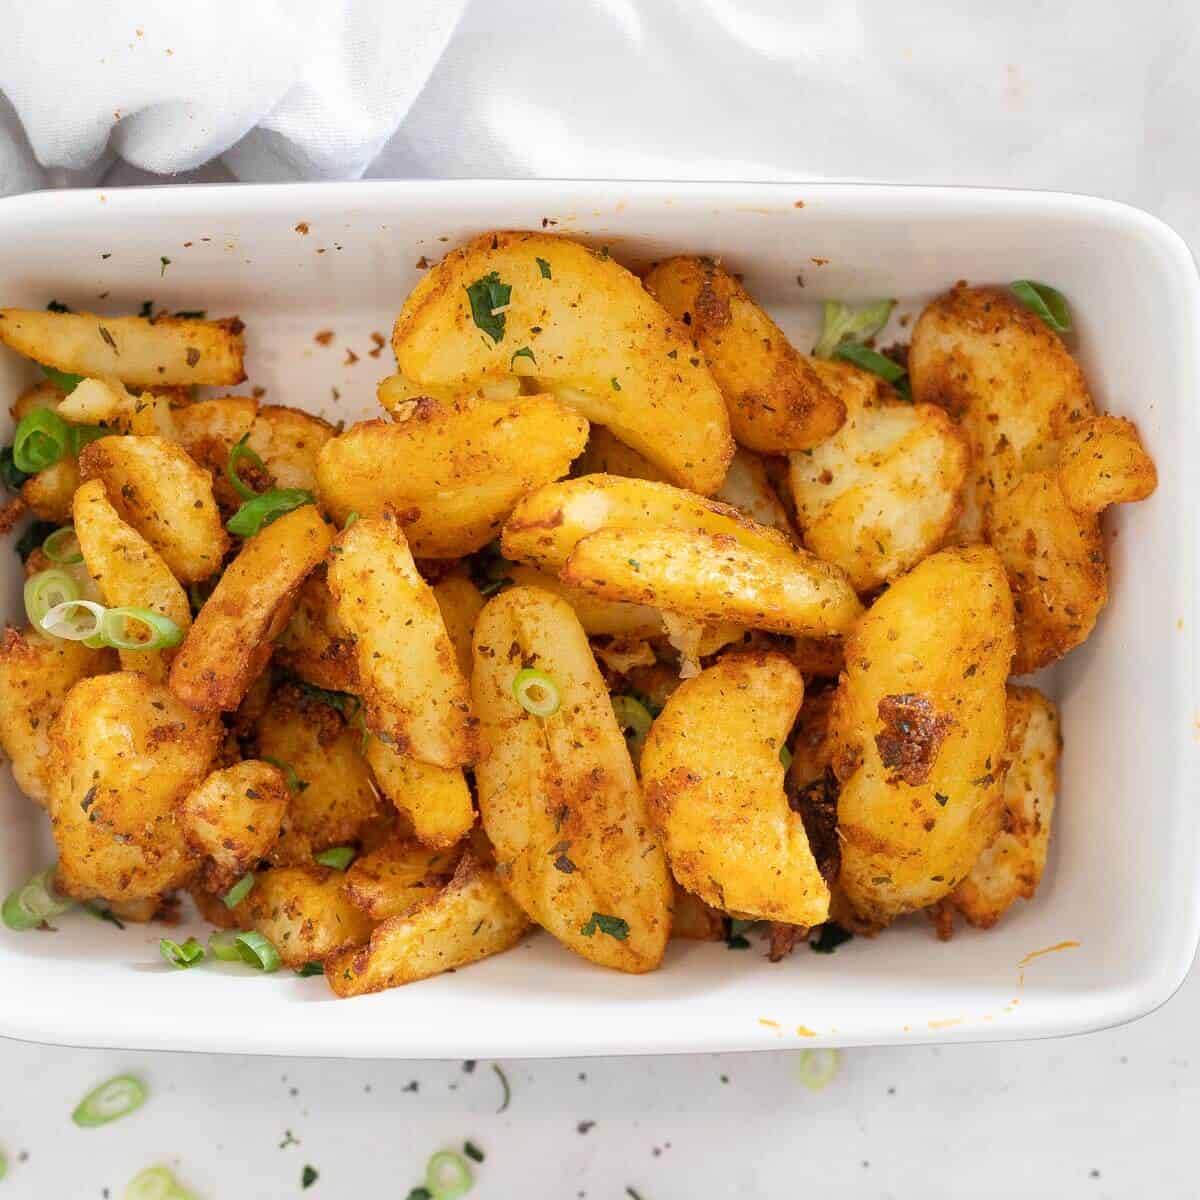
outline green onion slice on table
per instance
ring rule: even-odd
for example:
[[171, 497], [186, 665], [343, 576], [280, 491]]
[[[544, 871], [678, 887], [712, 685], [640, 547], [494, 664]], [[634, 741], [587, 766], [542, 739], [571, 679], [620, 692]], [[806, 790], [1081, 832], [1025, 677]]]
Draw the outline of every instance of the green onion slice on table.
[[118, 1075], [104, 1082], [87, 1094], [72, 1113], [72, 1119], [76, 1125], [83, 1127], [94, 1127], [103, 1125], [132, 1113], [144, 1103], [147, 1097], [147, 1091], [141, 1080], [129, 1075]]
[[813, 357], [832, 358], [839, 345], [845, 342], [863, 342], [879, 333], [887, 323], [895, 303], [893, 300], [881, 300], [857, 309], [838, 301], [826, 301], [823, 306], [823, 326], [821, 334], [812, 351]]
[[58, 894], [53, 887], [54, 868], [50, 867], [36, 873], [24, 884], [10, 893], [3, 902], [0, 917], [8, 928], [15, 931], [24, 931], [39, 927], [43, 922], [63, 914], [74, 906], [76, 901]]
[[455, 1200], [464, 1195], [471, 1189], [473, 1181], [470, 1169], [465, 1159], [457, 1153], [450, 1151], [439, 1151], [431, 1156], [428, 1162], [426, 1172], [426, 1186], [437, 1200]]

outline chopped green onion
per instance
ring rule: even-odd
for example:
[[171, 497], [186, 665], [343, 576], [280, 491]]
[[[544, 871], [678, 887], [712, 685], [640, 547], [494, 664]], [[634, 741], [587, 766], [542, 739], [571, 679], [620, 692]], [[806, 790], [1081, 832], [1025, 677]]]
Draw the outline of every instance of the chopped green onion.
[[130, 1075], [119, 1075], [106, 1081], [87, 1094], [72, 1113], [72, 1118], [75, 1124], [82, 1127], [93, 1127], [100, 1126], [127, 1115], [140, 1107], [147, 1098], [146, 1088], [140, 1080]]
[[277, 950], [267, 938], [256, 931], [238, 932], [234, 940], [243, 962], [267, 973], [274, 972], [282, 964]]
[[300, 779], [294, 767], [288, 762], [268, 756], [262, 756], [262, 760], [274, 766], [284, 774], [286, 785], [290, 791], [297, 793], [304, 791], [309, 786], [308, 782]]
[[[184, 634], [182, 628], [170, 618], [147, 608], [127, 606], [108, 609], [102, 617], [99, 632], [106, 645], [121, 650], [137, 650], [148, 651], [172, 647], [181, 644]], [[139, 623], [149, 631], [149, 637], [130, 636], [125, 622]]]
[[642, 749], [653, 720], [651, 713], [640, 700], [629, 694], [612, 695], [611, 702], [618, 724], [624, 733], [628, 742], [631, 756], [635, 764], [639, 762]]
[[356, 511], [351, 511], [348, 515], [343, 525], [343, 531], [350, 529], [355, 522], [359, 519], [359, 513]]
[[464, 1144], [464, 1153], [466, 1157], [478, 1163], [484, 1162], [485, 1158], [484, 1152], [472, 1142], [468, 1140]]
[[455, 1200], [464, 1195], [472, 1188], [473, 1180], [469, 1166], [463, 1157], [452, 1151], [440, 1151], [432, 1155], [428, 1162], [426, 1172], [426, 1186], [437, 1200]]
[[296, 974], [303, 978], [315, 976], [324, 974], [324, 964], [319, 961], [313, 960], [305, 963], [299, 968], [296, 969]]
[[0, 1181], [7, 1175], [7, 1157], [1, 1149], [0, 1151]]
[[315, 503], [313, 495], [306, 490], [293, 488], [277, 489], [270, 490], [244, 502], [225, 526], [230, 532], [243, 538], [250, 538], [275, 520], [304, 505]]
[[82, 641], [94, 646], [105, 644], [101, 636], [98, 643], [90, 640], [98, 637], [106, 610], [102, 604], [82, 599], [73, 599], [58, 604], [49, 609], [43, 617], [39, 627], [48, 634], [65, 640]]
[[1010, 285], [1012, 292], [1023, 305], [1037, 316], [1056, 333], [1063, 334], [1071, 331], [1072, 324], [1068, 304], [1061, 292], [1046, 284], [1028, 280], [1019, 280]]
[[0, 911], [0, 918], [10, 930], [23, 931], [36, 928], [49, 919], [63, 914], [74, 906], [74, 901], [57, 893], [53, 885], [54, 867], [37, 872], [25, 883], [7, 896]]
[[501, 1067], [497, 1064], [493, 1063], [492, 1068], [499, 1080], [503, 1089], [503, 1097], [501, 1105], [497, 1112], [498, 1115], [506, 1111], [509, 1107], [511, 1100], [511, 1090], [509, 1082], [505, 1073]]
[[789, 769], [793, 761], [793, 754], [788, 746], [785, 744], [780, 747], [779, 754], [779, 759], [785, 771]]
[[55, 530], [42, 544], [42, 549], [51, 561], [66, 565], [73, 565], [84, 562], [79, 541], [76, 535], [73, 525], [65, 525]]
[[302, 1189], [306, 1189], [312, 1185], [319, 1177], [319, 1172], [309, 1164], [306, 1164], [302, 1170], [301, 1183]]
[[232, 909], [248, 895], [255, 883], [255, 876], [253, 872], [249, 872], [241, 877], [224, 895], [223, 901], [227, 908]]
[[76, 578], [60, 568], [53, 568], [34, 574], [25, 581], [23, 595], [26, 614], [31, 624], [41, 630], [43, 620], [51, 610], [71, 601], [79, 600], [81, 593]]
[[68, 443], [71, 453], [77, 457], [85, 446], [110, 434], [110, 430], [102, 426], [71, 424], [68, 431]]
[[80, 375], [61, 371], [53, 367], [42, 364], [42, 370], [50, 382], [63, 393], [69, 394], [83, 381], [84, 377]]
[[820, 1090], [827, 1086], [836, 1076], [839, 1066], [839, 1056], [837, 1051], [832, 1049], [803, 1050], [799, 1060], [799, 1072], [801, 1081], [807, 1087], [813, 1090]]
[[546, 673], [535, 669], [526, 668], [516, 673], [513, 684], [513, 693], [524, 710], [540, 718], [546, 718], [558, 711], [561, 701], [559, 689], [553, 678]]
[[258, 497], [260, 493], [249, 487], [238, 475], [238, 464], [241, 459], [247, 459], [256, 467], [265, 470], [265, 464], [261, 458], [246, 442], [249, 436], [248, 431], [231, 449], [223, 472], [235, 491], [244, 501], [250, 501]]
[[161, 938], [159, 943], [160, 955], [171, 965], [180, 969], [185, 969], [193, 966], [200, 962], [205, 956], [205, 951], [203, 945], [193, 937], [189, 937], [182, 945], [174, 940], [166, 938]]
[[13, 548], [23, 564], [26, 563], [31, 554], [36, 550], [40, 549], [45, 539], [56, 527], [54, 523], [35, 519], [26, 528], [14, 544]]
[[173, 1200], [181, 1194], [174, 1176], [171, 1171], [163, 1167], [151, 1167], [140, 1172], [128, 1184], [123, 1195], [123, 1200]]
[[425, 1186], [418, 1186], [411, 1189], [406, 1200], [434, 1200], [433, 1194]]
[[895, 303], [891, 300], [881, 300], [856, 310], [843, 303], [835, 301], [826, 301], [823, 306], [823, 326], [821, 336], [811, 352], [817, 358], [831, 358], [839, 344], [846, 341], [863, 342], [879, 333], [887, 323]]
[[504, 313], [510, 303], [511, 286], [502, 282], [498, 273], [492, 271], [465, 288], [467, 294], [473, 320], [476, 326], [491, 339], [493, 344], [498, 344], [504, 337], [506, 321]]
[[320, 865], [340, 870], [345, 870], [357, 855], [357, 851], [351, 846], [339, 846], [326, 849], [314, 854], [314, 861]]
[[35, 474], [54, 465], [68, 452], [70, 435], [67, 422], [50, 409], [36, 409], [22, 417], [16, 428], [13, 445], [13, 456], [15, 467], [28, 474]]
[[220, 961], [233, 962], [241, 962], [241, 955], [235, 942], [239, 931], [223, 930], [212, 932], [208, 940], [208, 952]]
[[629, 933], [629, 925], [624, 919], [594, 911], [589, 920], [580, 927], [580, 932], [585, 936], [592, 937], [598, 930], [620, 941], [627, 940]]
[[857, 342], [848, 342], [840, 345], [835, 349], [833, 357], [853, 364], [878, 376], [889, 383], [894, 384], [906, 375], [905, 369], [890, 358]]

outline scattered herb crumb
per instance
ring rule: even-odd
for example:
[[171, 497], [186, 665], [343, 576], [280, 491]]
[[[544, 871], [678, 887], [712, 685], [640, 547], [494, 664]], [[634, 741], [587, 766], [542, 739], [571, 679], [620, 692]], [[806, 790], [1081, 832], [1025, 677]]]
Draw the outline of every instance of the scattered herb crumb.
[[484, 1162], [486, 1156], [482, 1150], [472, 1142], [468, 1140], [464, 1144], [464, 1154], [469, 1158], [478, 1163]]
[[504, 337], [506, 321], [503, 310], [509, 306], [511, 295], [511, 286], [502, 282], [498, 273], [493, 271], [477, 280], [466, 288], [473, 321], [478, 328], [491, 339], [493, 344], [498, 344]]
[[626, 1186], [626, 1195], [632, 1200], [643, 1200], [643, 1198], [637, 1190], [631, 1186]]
[[160, 256], [160, 277], [165, 275], [166, 268], [170, 265], [172, 260], [166, 256]]
[[402, 1090], [404, 1093], [417, 1093], [419, 1090], [419, 1082], [416, 1080], [411, 1080]]
[[503, 1089], [503, 1096], [502, 1103], [496, 1114], [504, 1113], [509, 1107], [511, 1100], [511, 1089], [507, 1078], [501, 1067], [497, 1064], [492, 1064], [492, 1068], [499, 1080]]
[[582, 934], [589, 937], [593, 936], [598, 929], [619, 941], [623, 941], [627, 939], [629, 932], [629, 925], [624, 919], [593, 911], [591, 918], [579, 929]]
[[834, 922], [827, 922], [821, 926], [818, 936], [808, 942], [810, 950], [817, 953], [828, 954], [834, 953], [837, 947], [852, 939], [854, 935]]
[[720, 1074], [720, 1082], [723, 1084], [728, 1084], [730, 1081], [730, 1077], [726, 1074]]
[[302, 221], [297, 223], [294, 228], [297, 233], [301, 235], [308, 235], [310, 231], [309, 224], [307, 221]]
[[310, 1165], [305, 1165], [302, 1172], [301, 1179], [302, 1190], [310, 1187], [317, 1181], [319, 1174], [317, 1170]]
[[284, 1149], [292, 1145], [299, 1145], [300, 1143], [291, 1130], [287, 1129], [282, 1140], [279, 1142], [279, 1149]]
[[314, 336], [314, 341], [321, 346], [328, 346], [333, 340], [335, 336], [334, 330], [324, 329], [317, 332]]
[[585, 1135], [595, 1126], [596, 1122], [593, 1120], [582, 1120], [577, 1123], [577, 1132], [581, 1135]]
[[611, 380], [611, 385], [613, 389], [618, 392], [622, 390], [621, 385], [617, 379], [614, 376]]
[[386, 341], [382, 334], [377, 331], [373, 331], [370, 335], [374, 348], [368, 352], [370, 356], [375, 358], [379, 357], [386, 343]]
[[433, 1200], [433, 1195], [425, 1186], [419, 1186], [412, 1189], [405, 1200]]
[[470, 1074], [474, 1072], [477, 1066], [477, 1060], [464, 1060], [462, 1064], [462, 1069], [464, 1073]]
[[551, 266], [549, 262], [543, 258], [537, 257], [535, 260], [538, 266], [541, 276], [546, 279], [552, 278]]

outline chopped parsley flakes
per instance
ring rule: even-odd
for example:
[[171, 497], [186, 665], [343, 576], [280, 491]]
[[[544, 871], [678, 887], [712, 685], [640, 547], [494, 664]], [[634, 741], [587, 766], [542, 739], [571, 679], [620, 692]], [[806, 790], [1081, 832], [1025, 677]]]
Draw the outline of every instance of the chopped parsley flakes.
[[473, 320], [477, 327], [497, 345], [504, 337], [506, 322], [504, 311], [510, 303], [511, 286], [502, 282], [497, 272], [493, 271], [466, 287]]

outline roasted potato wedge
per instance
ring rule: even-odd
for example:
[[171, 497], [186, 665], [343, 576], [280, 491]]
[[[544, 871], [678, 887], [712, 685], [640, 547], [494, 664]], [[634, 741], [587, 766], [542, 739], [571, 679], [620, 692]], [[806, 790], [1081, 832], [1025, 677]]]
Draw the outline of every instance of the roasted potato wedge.
[[79, 459], [82, 479], [101, 478], [110, 500], [120, 517], [137, 531], [158, 552], [181, 583], [204, 580], [218, 570], [229, 543], [214, 497], [210, 475], [195, 463], [179, 445], [159, 437], [143, 436], [105, 437], [85, 447]]
[[315, 491], [317, 484], [317, 461], [321, 449], [334, 435], [334, 426], [321, 418], [298, 409], [284, 406], [264, 405], [258, 408], [249, 431], [246, 445], [260, 456], [272, 478], [274, 486]]
[[1149, 497], [1157, 487], [1157, 471], [1154, 463], [1143, 447], [1135, 425], [1127, 419], [1110, 415], [1101, 415], [1075, 425], [1061, 443], [1057, 468], [1059, 485], [1065, 500], [1074, 511], [1082, 513], [1098, 513], [1111, 504], [1141, 501]]
[[468, 965], [513, 947], [528, 928], [528, 918], [500, 887], [492, 871], [481, 866], [469, 852], [463, 856], [450, 883], [425, 903], [403, 914], [391, 917], [375, 928], [368, 944], [336, 953], [326, 961], [326, 977], [332, 990], [341, 998], [381, 991]]
[[[475, 632], [473, 691], [482, 726], [484, 753], [475, 771], [483, 826], [495, 849], [501, 883], [526, 912], [568, 948], [598, 964], [629, 972], [651, 971], [660, 962], [669, 934], [672, 887], [664, 858], [652, 834], [629, 753], [582, 626], [566, 602], [548, 592], [518, 586], [491, 599], [480, 616]], [[541, 671], [552, 679], [560, 702], [550, 716], [537, 716], [519, 703], [514, 688], [521, 670]]]
[[701, 899], [675, 883], [671, 928], [672, 939], [711, 941], [723, 941], [726, 934], [726, 918], [724, 914], [712, 908]]
[[449, 883], [461, 854], [456, 850], [433, 850], [416, 842], [394, 839], [357, 859], [346, 872], [344, 887], [347, 897], [374, 921], [383, 921], [406, 912], [430, 899]]
[[789, 513], [772, 486], [762, 457], [739, 446], [732, 460], [724, 482], [715, 497], [735, 508], [745, 516], [760, 525], [777, 529], [792, 541], [796, 541]]
[[274, 660], [300, 678], [316, 686], [330, 690], [355, 693], [358, 687], [357, 670], [352, 636], [337, 616], [336, 606], [327, 584], [325, 570], [322, 565], [311, 573], [300, 588], [291, 618], [275, 642]]
[[877, 926], [942, 899], [960, 883], [1000, 827], [1006, 735], [1005, 685], [1014, 648], [1013, 602], [1001, 560], [990, 547], [938, 551], [892, 584], [854, 628], [846, 642], [846, 665], [829, 716], [834, 769], [840, 784], [838, 815], [842, 844], [840, 885], [856, 911]]
[[204, 776], [220, 742], [221, 728], [217, 717], [196, 713], [184, 705], [163, 685], [128, 671], [82, 679], [72, 688], [50, 730], [50, 813], [58, 856], [56, 888], [78, 899], [98, 897], [121, 901], [157, 898], [182, 884], [195, 869], [176, 811], [178, 803]]
[[544, 395], [464, 402], [418, 401], [406, 420], [399, 423], [380, 420], [361, 422], [325, 444], [317, 460], [317, 485], [322, 503], [341, 524], [352, 510], [363, 516], [377, 515], [390, 504], [401, 514], [414, 554], [425, 558], [452, 558], [475, 551], [490, 541], [522, 495], [565, 474], [587, 439], [587, 422], [553, 397]]
[[801, 705], [804, 689], [802, 675], [784, 655], [770, 652], [730, 654], [678, 687], [650, 729], [640, 761], [647, 806], [661, 838], [675, 879], [712, 907], [744, 916], [812, 926], [827, 920], [830, 890], [819, 872], [800, 817], [789, 809], [781, 752]]
[[657, 637], [664, 633], [663, 617], [657, 610], [644, 606], [603, 599], [583, 589], [567, 585], [554, 576], [528, 565], [515, 563], [506, 571], [513, 583], [520, 586], [541, 588], [562, 598], [571, 606], [589, 636], [607, 636], [635, 639]]
[[223, 396], [199, 401], [176, 411], [174, 417], [179, 440], [191, 457], [219, 477], [227, 464], [230, 451], [244, 437], [249, 435], [259, 407], [258, 402], [249, 396]]
[[111, 378], [85, 378], [64, 398], [58, 410], [63, 419], [79, 424], [103, 424], [122, 434], [157, 436], [173, 441], [179, 440], [170, 395], [156, 394], [148, 389], [135, 397], [119, 380]]
[[1056, 775], [1061, 746], [1057, 708], [1034, 688], [1009, 686], [1007, 696], [1007, 771], [1005, 777], [1003, 826], [949, 898], [953, 905], [974, 926], [990, 929], [1019, 898], [1033, 899], [1045, 866], [1056, 795]]
[[45, 807], [50, 797], [50, 729], [72, 687], [83, 678], [116, 670], [116, 656], [110, 649], [91, 649], [78, 642], [49, 637], [28, 627], [22, 630], [7, 625], [0, 636], [0, 746], [11, 762], [16, 783], [24, 794]]
[[[145, 608], [169, 618], [185, 633], [191, 626], [191, 611], [186, 593], [161, 556], [134, 528], [123, 521], [109, 500], [103, 482], [95, 479], [81, 485], [75, 494], [73, 504], [74, 526], [88, 573], [95, 582], [106, 605], [112, 607], [129, 606]], [[165, 681], [174, 650], [119, 650], [122, 669], [143, 672], [158, 683]]]
[[381, 792], [411, 822], [415, 839], [428, 846], [446, 848], [459, 842], [473, 827], [475, 816], [471, 794], [461, 767], [443, 767], [420, 761], [373, 737], [367, 743], [366, 757]]
[[682, 321], [693, 335], [725, 399], [734, 436], [740, 444], [757, 451], [777, 454], [814, 447], [835, 433], [847, 415], [840, 399], [822, 383], [809, 358], [799, 353], [736, 278], [712, 257], [677, 256], [655, 265], [643, 279], [646, 287], [672, 316]]
[[198, 883], [212, 893], [224, 893], [245, 873], [255, 868], [276, 841], [289, 804], [289, 792], [282, 773], [272, 764], [256, 760], [245, 760], [211, 773], [179, 802], [178, 816], [188, 848], [201, 862]]
[[445, 576], [431, 586], [447, 632], [455, 649], [460, 669], [465, 679], [469, 678], [472, 668], [472, 642], [475, 623], [484, 604], [484, 599], [479, 590], [468, 576], [456, 573]]
[[603, 474], [667, 483], [671, 481], [668, 475], [631, 447], [627, 445], [608, 429], [600, 425], [592, 425], [589, 431], [588, 442], [583, 452], [573, 465], [572, 474], [577, 476]]
[[357, 671], [369, 730], [398, 751], [443, 768], [472, 764], [478, 753], [477, 722], [472, 714], [469, 687], [461, 671], [434, 594], [417, 570], [396, 514], [388, 508], [381, 516], [360, 518], [336, 539], [327, 578], [340, 619], [355, 640]]
[[665, 471], [674, 482], [708, 495], [719, 487], [733, 449], [724, 401], [703, 360], [696, 354], [687, 328], [671, 318], [630, 273], [606, 255], [565, 239], [536, 233], [485, 233], [448, 255], [413, 289], [396, 321], [392, 341], [400, 373], [415, 386], [466, 392], [479, 381], [517, 374], [533, 378], [542, 389], [554, 388], [589, 420], [606, 427]]
[[65, 523], [71, 519], [71, 509], [74, 493], [79, 484], [80, 476], [78, 462], [74, 455], [67, 453], [56, 463], [26, 480], [21, 488], [21, 496], [31, 513], [40, 519], [57, 524]]
[[333, 536], [313, 505], [304, 505], [275, 520], [246, 542], [201, 609], [170, 669], [171, 689], [190, 706], [203, 711], [234, 711], [272, 653], [272, 641], [289, 622], [300, 587], [310, 572], [323, 561]]
[[202, 384], [233, 385], [245, 380], [243, 325], [237, 317], [211, 321], [160, 316], [152, 320], [140, 317], [103, 317], [88, 313], [66, 313], [0, 308], [0, 340], [21, 354], [59, 370], [88, 377], [113, 376], [128, 385], [143, 387]]

